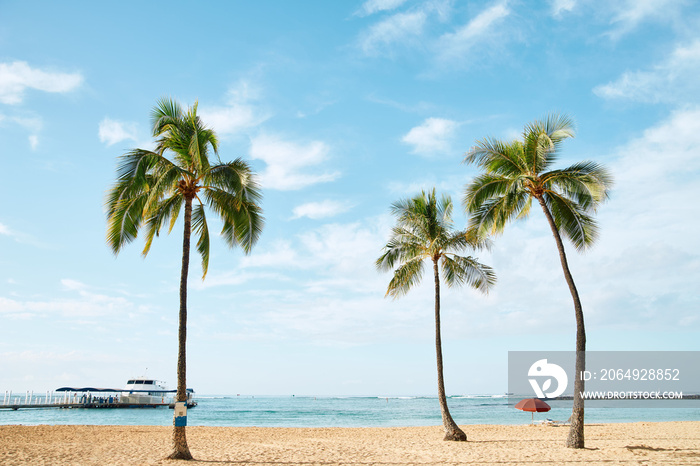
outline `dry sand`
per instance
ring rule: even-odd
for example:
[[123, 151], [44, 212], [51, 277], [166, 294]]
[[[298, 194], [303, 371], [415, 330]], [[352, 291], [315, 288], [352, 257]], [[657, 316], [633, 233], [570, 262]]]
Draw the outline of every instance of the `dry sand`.
[[174, 465], [178, 464], [295, 465], [443, 465], [506, 464], [545, 465], [632, 464], [700, 464], [700, 422], [667, 422], [661, 423], [603, 424], [586, 426], [586, 450], [572, 450], [564, 446], [569, 427], [557, 426], [464, 426], [469, 442], [442, 442], [442, 427], [374, 428], [283, 428], [187, 427], [188, 443], [196, 462], [164, 460], [170, 450], [171, 427], [133, 426], [0, 426], [0, 464], [63, 465]]

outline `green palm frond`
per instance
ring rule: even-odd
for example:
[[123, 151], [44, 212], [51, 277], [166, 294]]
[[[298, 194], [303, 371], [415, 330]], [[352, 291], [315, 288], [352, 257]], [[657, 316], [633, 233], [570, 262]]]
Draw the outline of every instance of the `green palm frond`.
[[202, 204], [198, 204], [193, 208], [192, 215], [192, 230], [198, 238], [196, 246], [201, 257], [203, 274], [202, 279], [203, 281], [208, 271], [210, 244], [210, 240], [208, 227], [204, 207]]
[[523, 172], [528, 169], [522, 156], [523, 147], [521, 143], [517, 141], [507, 143], [496, 139], [488, 138], [478, 142], [465, 156], [464, 163], [471, 164], [475, 164], [488, 172], [506, 176]]
[[157, 137], [168, 131], [177, 131], [180, 126], [179, 122], [183, 113], [182, 108], [179, 103], [172, 99], [163, 97], [159, 99], [151, 114], [152, 128], [152, 136]]
[[391, 270], [396, 264], [415, 259], [424, 259], [429, 257], [428, 251], [423, 239], [407, 229], [402, 227], [393, 227], [391, 237], [385, 248], [385, 253], [377, 260], [375, 264], [378, 270], [383, 271]]
[[492, 268], [480, 263], [475, 259], [470, 256], [466, 257], [446, 254], [442, 256], [442, 262], [443, 276], [446, 284], [451, 287], [466, 284], [471, 287], [484, 293], [487, 293], [490, 287], [494, 285], [496, 281], [496, 276]]
[[145, 223], [146, 232], [145, 237], [145, 245], [142, 254], [145, 257], [150, 250], [154, 237], [159, 236], [160, 230], [165, 223], [169, 223], [168, 233], [171, 231], [178, 216], [183, 202], [182, 196], [177, 193], [166, 199], [151, 204], [149, 209], [144, 209], [148, 214]]
[[107, 242], [114, 254], [118, 254], [122, 247], [132, 241], [137, 237], [139, 229], [144, 220], [143, 212], [149, 193], [145, 191], [124, 199], [117, 193], [111, 193], [107, 196], [114, 202], [111, 202], [108, 209], [109, 213], [107, 228]]
[[149, 198], [145, 208], [148, 213], [157, 208], [156, 206], [163, 198], [171, 196], [178, 192], [178, 182], [184, 177], [189, 176], [189, 172], [187, 172], [174, 165], [161, 167], [161, 170], [154, 169], [153, 181], [149, 187]]
[[[131, 150], [119, 158], [116, 184], [108, 191], [105, 202], [108, 220], [107, 241], [116, 255], [125, 244], [134, 240], [142, 226], [146, 227], [144, 255], [149, 252], [152, 242], [166, 224], [172, 230], [184, 205], [195, 203], [190, 224], [198, 238], [197, 250], [202, 258], [203, 277], [207, 273], [209, 258], [210, 238], [204, 210], [205, 206], [212, 208], [223, 221], [222, 235], [229, 246], [240, 245], [248, 254], [261, 233], [264, 222], [259, 204], [262, 198], [255, 176], [248, 165], [240, 157], [231, 163], [221, 164], [218, 155], [218, 140], [214, 131], [206, 127], [197, 114], [197, 102], [185, 111], [176, 101], [163, 97], [157, 103], [151, 114], [153, 135], [156, 139], [156, 149], [152, 151], [137, 149]], [[216, 164], [212, 165], [209, 159], [212, 154], [216, 156]]]
[[249, 201], [258, 203], [262, 201], [262, 196], [257, 178], [254, 176], [250, 165], [241, 158], [237, 158], [233, 162], [214, 165], [206, 173], [202, 180], [204, 187], [212, 186], [230, 192], [240, 193], [238, 194]]
[[415, 258], [404, 263], [396, 269], [387, 289], [386, 296], [390, 296], [397, 298], [405, 294], [412, 288], [421, 281], [423, 272], [423, 262], [422, 258]]
[[526, 215], [529, 210], [530, 199], [528, 193], [520, 189], [518, 183], [511, 183], [508, 191], [500, 195], [493, 195], [484, 200], [479, 204], [473, 204], [470, 210], [469, 225], [469, 229], [475, 232], [481, 237], [500, 234], [508, 223], [514, 219]]
[[427, 193], [424, 191], [413, 198], [400, 200], [391, 205], [391, 211], [396, 218], [396, 226], [393, 227], [390, 238], [383, 250], [383, 254], [376, 260], [375, 265], [381, 272], [394, 269], [394, 276], [388, 287], [387, 294], [396, 297], [405, 293], [420, 281], [422, 274], [422, 264], [420, 270], [417, 264], [421, 264], [426, 260], [436, 261], [441, 258], [445, 258], [448, 254], [453, 255], [448, 259], [450, 270], [445, 271], [448, 284], [467, 283], [471, 285], [478, 285], [479, 289], [490, 286], [493, 282], [485, 279], [484, 284], [476, 279], [471, 280], [471, 271], [462, 272], [458, 265], [463, 264], [468, 265], [472, 262], [462, 262], [459, 255], [454, 254], [470, 249], [480, 249], [489, 247], [489, 241], [472, 235], [465, 231], [454, 231], [452, 227], [452, 213], [453, 205], [449, 195], [438, 198], [434, 189]]
[[219, 215], [224, 222], [221, 234], [229, 247], [240, 245], [246, 253], [249, 253], [256, 242], [262, 230], [264, 223], [261, 210], [257, 204], [241, 197], [223, 190], [210, 187], [204, 191], [203, 195], [209, 207]]
[[493, 174], [488, 173], [477, 176], [471, 184], [466, 187], [463, 202], [466, 214], [487, 200], [491, 198], [504, 195], [512, 189], [512, 185], [519, 182], [520, 180]]
[[577, 250], [581, 251], [592, 245], [595, 241], [598, 235], [598, 230], [596, 222], [591, 216], [587, 215], [584, 209], [575, 202], [570, 199], [556, 193], [549, 192], [544, 194], [544, 202], [554, 218], [557, 229], [566, 237], [570, 240]]
[[542, 176], [543, 185], [549, 190], [559, 190], [587, 210], [595, 211], [600, 204], [608, 198], [608, 194], [613, 184], [612, 177], [606, 168], [596, 162], [585, 161], [560, 170], [553, 170], [546, 173]]
[[[469, 215], [469, 231], [479, 235], [499, 234], [510, 221], [528, 217], [533, 199], [541, 200], [553, 217], [555, 225], [579, 249], [587, 248], [595, 239], [597, 230], [591, 215], [607, 197], [613, 182], [610, 173], [599, 164], [589, 161], [578, 163], [561, 170], [549, 170], [556, 159], [563, 141], [574, 136], [574, 121], [566, 115], [553, 114], [542, 120], [535, 121], [525, 126], [522, 142], [505, 143], [495, 140], [488, 140], [488, 146], [481, 142], [465, 161], [476, 164], [485, 171], [478, 176], [466, 187], [463, 202], [465, 210]], [[519, 158], [518, 162], [510, 162], [515, 158]], [[520, 172], [509, 171], [515, 168]]]
[[524, 150], [524, 158], [531, 174], [539, 174], [546, 170], [557, 158], [559, 148], [563, 140], [574, 137], [574, 124], [572, 119], [565, 115], [553, 114], [543, 119], [527, 124], [523, 132]]

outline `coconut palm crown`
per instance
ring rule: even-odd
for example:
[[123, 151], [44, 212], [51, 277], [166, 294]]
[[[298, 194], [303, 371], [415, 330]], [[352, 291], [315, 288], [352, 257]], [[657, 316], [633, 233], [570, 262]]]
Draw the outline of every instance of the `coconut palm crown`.
[[443, 373], [443, 361], [441, 344], [440, 301], [440, 265], [443, 271], [442, 278], [449, 287], [466, 284], [485, 293], [495, 282], [495, 275], [490, 267], [482, 264], [470, 256], [462, 256], [457, 253], [473, 249], [480, 249], [488, 246], [487, 240], [480, 240], [464, 231], [453, 231], [452, 218], [453, 203], [448, 196], [443, 196], [438, 200], [434, 188], [428, 195], [424, 192], [414, 198], [398, 201], [392, 205], [391, 212], [396, 218], [396, 225], [392, 230], [391, 236], [376, 264], [378, 270], [387, 271], [396, 268], [387, 289], [386, 295], [396, 298], [403, 295], [421, 281], [425, 260], [432, 261], [435, 287], [435, 332], [438, 384], [438, 396], [446, 435], [445, 440], [463, 441], [467, 439], [466, 435], [457, 425], [451, 416], [447, 404]]
[[[501, 233], [510, 221], [527, 217], [534, 199], [538, 202], [549, 224], [557, 246], [563, 271], [572, 296], [577, 326], [576, 351], [576, 374], [581, 374], [585, 367], [586, 336], [581, 301], [567, 262], [562, 236], [566, 238], [581, 252], [594, 243], [598, 235], [598, 229], [593, 215], [602, 202], [607, 199], [613, 182], [612, 177], [604, 167], [592, 161], [580, 162], [563, 169], [554, 169], [563, 141], [574, 136], [574, 123], [568, 116], [553, 114], [544, 119], [530, 123], [524, 128], [522, 139], [509, 142], [493, 139], [483, 139], [465, 156], [465, 162], [475, 164], [484, 171], [466, 187], [463, 204], [469, 218], [469, 231], [479, 237]], [[567, 447], [584, 448], [584, 404], [581, 394], [584, 388], [584, 381], [578, 376], [575, 381], [575, 398]]]
[[[177, 401], [186, 402], [186, 347], [187, 291], [191, 235], [193, 230], [197, 240], [196, 247], [200, 255], [204, 279], [208, 270], [210, 250], [210, 236], [205, 210], [212, 210], [223, 224], [221, 235], [229, 247], [239, 246], [248, 254], [259, 237], [263, 226], [262, 210], [259, 206], [261, 195], [255, 176], [246, 162], [240, 158], [228, 163], [222, 163], [218, 157], [218, 141], [214, 132], [203, 124], [197, 113], [197, 102], [185, 111], [173, 99], [160, 99], [152, 113], [152, 126], [156, 144], [154, 150], [134, 149], [120, 157], [117, 172], [117, 181], [107, 194], [107, 241], [115, 255], [136, 238], [140, 230], [145, 230], [144, 257], [148, 254], [154, 239], [166, 226], [169, 234], [183, 211], [183, 250], [180, 283], [180, 301], [178, 335]], [[187, 443], [184, 426], [174, 426], [172, 459], [192, 459]], [[211, 163], [211, 156], [216, 156], [215, 163]]]

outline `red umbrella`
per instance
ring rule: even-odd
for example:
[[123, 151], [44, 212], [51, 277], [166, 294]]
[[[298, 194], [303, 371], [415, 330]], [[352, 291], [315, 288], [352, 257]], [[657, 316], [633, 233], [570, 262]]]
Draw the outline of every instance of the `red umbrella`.
[[547, 403], [541, 400], [536, 398], [531, 399], [526, 399], [522, 400], [515, 405], [515, 408], [533, 413], [532, 418], [534, 421], [534, 412], [548, 412], [551, 408]]

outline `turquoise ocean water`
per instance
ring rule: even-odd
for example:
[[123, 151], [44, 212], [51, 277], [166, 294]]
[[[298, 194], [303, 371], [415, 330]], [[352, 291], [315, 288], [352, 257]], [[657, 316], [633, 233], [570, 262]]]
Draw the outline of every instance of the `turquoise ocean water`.
[[[206, 396], [197, 396], [198, 406], [188, 411], [188, 426], [321, 427], [381, 427], [442, 425], [437, 397], [351, 397], [257, 396]], [[0, 410], [0, 425], [18, 424], [29, 425], [47, 424], [52, 425], [172, 425], [173, 410], [165, 408], [123, 409], [44, 408], [38, 409]], [[514, 409], [502, 395], [484, 395], [480, 396], [454, 396], [447, 399], [451, 414], [458, 424], [528, 424], [532, 414]], [[586, 405], [586, 423], [658, 421], [700, 421], [700, 408], [596, 408]], [[571, 413], [570, 401], [551, 402], [552, 411], [534, 414], [535, 420], [567, 420]]]

